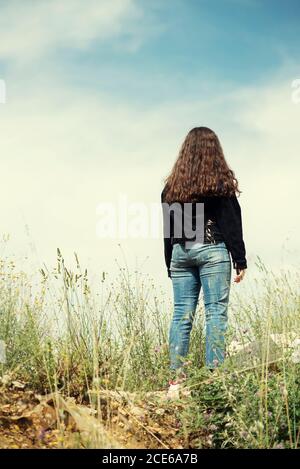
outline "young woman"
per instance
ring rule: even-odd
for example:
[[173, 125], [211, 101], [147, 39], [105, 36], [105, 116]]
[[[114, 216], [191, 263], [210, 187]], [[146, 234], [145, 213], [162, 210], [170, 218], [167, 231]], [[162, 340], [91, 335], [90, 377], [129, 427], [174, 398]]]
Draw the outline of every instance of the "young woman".
[[[247, 265], [242, 228], [241, 210], [236, 195], [240, 193], [234, 173], [227, 164], [217, 135], [207, 127], [198, 127], [191, 130], [185, 139], [171, 173], [166, 179], [161, 198], [163, 204], [164, 242], [165, 259], [169, 277], [172, 279], [174, 299], [174, 314], [170, 329], [169, 342], [171, 368], [178, 379], [170, 381], [170, 386], [176, 386], [184, 375], [184, 361], [189, 349], [189, 342], [192, 325], [201, 287], [203, 291], [206, 321], [206, 366], [213, 369], [223, 362], [225, 351], [225, 335], [227, 324], [227, 314], [231, 276], [230, 252], [236, 275], [234, 281], [238, 283], [243, 279]], [[204, 209], [204, 213], [198, 210], [200, 206]]]

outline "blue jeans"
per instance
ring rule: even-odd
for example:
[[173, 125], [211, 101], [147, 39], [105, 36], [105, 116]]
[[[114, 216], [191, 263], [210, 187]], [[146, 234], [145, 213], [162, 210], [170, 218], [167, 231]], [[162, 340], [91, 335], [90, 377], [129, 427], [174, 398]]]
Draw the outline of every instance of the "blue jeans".
[[225, 334], [227, 326], [227, 313], [230, 289], [231, 271], [231, 263], [229, 253], [224, 242], [216, 244], [204, 244], [187, 249], [184, 245], [178, 244], [173, 245], [172, 257], [170, 269], [174, 296], [174, 313], [170, 329], [169, 341], [171, 370], [180, 370], [184, 362], [184, 358], [188, 353], [190, 336], [201, 287], [202, 285], [205, 309], [206, 329], [206, 366], [214, 368], [224, 361], [225, 347]]

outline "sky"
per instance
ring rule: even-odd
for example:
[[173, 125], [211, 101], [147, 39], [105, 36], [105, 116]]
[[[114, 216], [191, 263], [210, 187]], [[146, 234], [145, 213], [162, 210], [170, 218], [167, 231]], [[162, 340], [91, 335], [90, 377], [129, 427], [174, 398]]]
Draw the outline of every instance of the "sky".
[[[14, 256], [23, 269], [37, 269], [44, 263], [50, 267], [55, 264], [56, 248], [60, 248], [68, 263], [72, 264], [74, 251], [96, 280], [106, 270], [113, 278], [121, 263], [148, 275], [168, 292], [171, 288], [164, 263], [162, 240], [160, 236], [100, 238], [97, 229], [99, 222], [99, 204], [110, 203], [114, 207], [118, 224], [120, 200], [143, 204], [150, 209], [151, 204], [159, 204], [164, 179], [170, 171], [185, 137], [191, 128], [202, 125], [211, 127], [219, 136], [229, 165], [236, 173], [242, 192], [240, 201], [248, 263], [248, 277], [255, 276], [257, 255], [273, 270], [298, 268], [300, 259], [298, 237], [300, 227], [298, 203], [299, 198], [300, 110], [300, 94], [295, 89], [300, 78], [300, 4], [298, 0], [79, 0], [26, 0], [0, 0], [0, 79], [5, 85], [5, 97], [0, 104], [0, 154], [2, 165], [0, 192], [1, 238], [0, 257]], [[136, 213], [130, 205], [129, 214]]]

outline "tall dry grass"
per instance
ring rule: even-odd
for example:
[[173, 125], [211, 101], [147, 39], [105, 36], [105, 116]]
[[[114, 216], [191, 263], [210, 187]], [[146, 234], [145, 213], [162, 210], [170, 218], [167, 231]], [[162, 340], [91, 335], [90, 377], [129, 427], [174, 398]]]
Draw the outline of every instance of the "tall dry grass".
[[[64, 397], [73, 396], [80, 402], [90, 403], [101, 415], [101, 407], [97, 392], [106, 389], [143, 393], [164, 389], [168, 380], [168, 331], [172, 310], [171, 301], [156, 287], [151, 279], [136, 272], [130, 272], [126, 266], [119, 269], [118, 279], [112, 284], [104, 272], [92, 289], [86, 271], [82, 270], [76, 255], [76, 271], [68, 269], [59, 250], [54, 270], [41, 269], [39, 285], [33, 288], [27, 276], [16, 268], [14, 263], [6, 259], [0, 261], [0, 339], [6, 342], [7, 363], [2, 365], [1, 374], [10, 373], [39, 392], [58, 392]], [[204, 337], [203, 309], [200, 305], [192, 335], [189, 359], [188, 385], [192, 396], [186, 401], [184, 410], [179, 414], [180, 430], [191, 447], [252, 448], [299, 447], [300, 425], [300, 367], [294, 350], [287, 346], [291, 341], [291, 333], [300, 337], [299, 276], [288, 272], [272, 275], [258, 258], [257, 265], [259, 280], [253, 280], [248, 295], [232, 294], [230, 309], [231, 322], [228, 332], [228, 343], [236, 343], [247, 351], [229, 354], [223, 365], [212, 375], [204, 366]], [[281, 339], [274, 349], [274, 336]]]

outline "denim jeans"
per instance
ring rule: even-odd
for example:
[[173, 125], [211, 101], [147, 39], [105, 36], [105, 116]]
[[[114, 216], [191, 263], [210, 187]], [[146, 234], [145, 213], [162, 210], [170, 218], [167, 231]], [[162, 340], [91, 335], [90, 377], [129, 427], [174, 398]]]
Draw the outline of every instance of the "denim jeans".
[[225, 347], [225, 334], [227, 326], [227, 313], [230, 289], [231, 271], [231, 263], [229, 253], [225, 243], [221, 242], [217, 244], [204, 244], [189, 248], [179, 244], [173, 245], [172, 257], [170, 269], [174, 296], [174, 313], [170, 329], [169, 341], [171, 370], [180, 370], [189, 349], [189, 340], [200, 291], [202, 286], [205, 310], [206, 328], [206, 366], [214, 368], [224, 361]]

